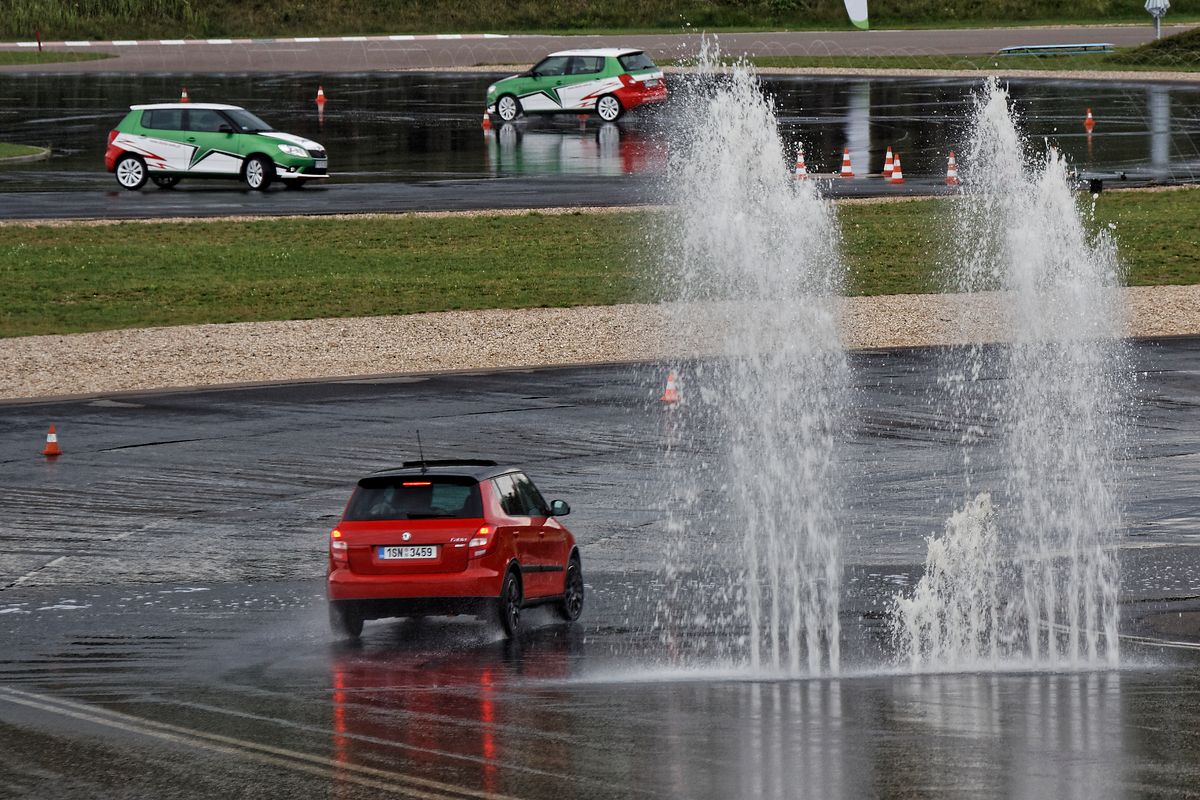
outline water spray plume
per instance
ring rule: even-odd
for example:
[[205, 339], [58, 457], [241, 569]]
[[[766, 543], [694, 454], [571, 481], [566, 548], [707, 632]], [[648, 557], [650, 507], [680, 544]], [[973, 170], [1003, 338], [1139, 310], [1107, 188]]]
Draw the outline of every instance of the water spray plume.
[[838, 449], [849, 379], [835, 311], [844, 276], [832, 210], [810, 181], [794, 181], [772, 106], [751, 68], [743, 63], [718, 73], [716, 55], [706, 51], [696, 76], [687, 82], [688, 111], [672, 139], [668, 184], [674, 203], [664, 268], [676, 300], [678, 347], [687, 348], [693, 330], [719, 331], [721, 357], [688, 370], [689, 403], [672, 416], [677, 439], [671, 449], [674, 487], [667, 528], [677, 534], [668, 569], [673, 582], [692, 581], [702, 602], [690, 607], [668, 599], [658, 615], [664, 639], [682, 637], [700, 618], [717, 631], [716, 656], [764, 672], [837, 673], [840, 668], [839, 594], [842, 570], [837, 522], [841, 509]]
[[[903, 659], [916, 669], [985, 668], [1012, 662], [1037, 668], [1114, 666], [1118, 663], [1116, 538], [1122, 526], [1115, 465], [1124, 439], [1120, 424], [1126, 351], [1118, 289], [1123, 278], [1111, 239], [1087, 234], [1070, 190], [1068, 165], [1053, 148], [1038, 159], [1027, 159], [1003, 89], [991, 82], [978, 100], [972, 141], [963, 161], [963, 198], [956, 220], [960, 250], [950, 276], [951, 288], [967, 293], [994, 292], [1012, 343], [999, 349], [977, 344], [957, 349], [946, 361], [944, 387], [951, 418], [965, 421], [961, 447], [965, 490], [995, 480], [998, 502], [982, 494], [951, 518], [942, 537], [930, 540], [926, 575], [911, 598], [898, 598], [893, 623]], [[996, 441], [990, 449], [980, 444], [982, 420], [988, 420]], [[964, 340], [977, 341], [973, 317], [963, 316]]]

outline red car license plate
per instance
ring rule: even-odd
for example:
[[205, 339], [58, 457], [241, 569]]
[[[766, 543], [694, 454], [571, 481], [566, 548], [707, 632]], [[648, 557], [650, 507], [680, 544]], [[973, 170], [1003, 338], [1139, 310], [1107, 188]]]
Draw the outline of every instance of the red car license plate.
[[436, 559], [438, 547], [430, 544], [425, 546], [379, 546], [379, 559], [384, 560]]

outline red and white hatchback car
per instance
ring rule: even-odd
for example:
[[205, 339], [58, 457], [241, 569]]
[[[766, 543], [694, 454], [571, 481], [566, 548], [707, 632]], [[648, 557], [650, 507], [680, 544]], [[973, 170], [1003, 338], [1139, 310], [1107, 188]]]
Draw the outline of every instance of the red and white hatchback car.
[[331, 624], [337, 634], [359, 637], [365, 619], [467, 613], [498, 619], [508, 637], [517, 634], [522, 607], [552, 602], [560, 618], [575, 621], [582, 611], [584, 592], [580, 553], [572, 533], [557, 519], [571, 512], [567, 503], [558, 499], [548, 505], [531, 480], [517, 468], [481, 460], [405, 462], [400, 468], [376, 472], [360, 480], [330, 538], [327, 584]]

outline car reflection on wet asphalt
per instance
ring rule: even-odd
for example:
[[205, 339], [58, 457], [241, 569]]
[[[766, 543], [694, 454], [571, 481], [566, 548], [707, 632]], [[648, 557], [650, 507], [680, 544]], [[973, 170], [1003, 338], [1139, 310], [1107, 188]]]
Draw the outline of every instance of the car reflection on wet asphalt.
[[[1139, 451], [1124, 472], [1128, 530], [1122, 550], [1122, 669], [913, 675], [891, 662], [885, 619], [891, 598], [919, 575], [928, 536], [954, 507], [937, 474], [956, 454], [954, 438], [922, 403], [937, 359], [930, 350], [854, 354], [861, 402], [847, 455], [856, 476], [846, 519], [842, 672], [830, 678], [753, 672], [720, 659], [722, 626], [702, 614], [706, 593], [736, 579], [736, 561], [720, 566], [738, 536], [702, 543], [719, 559], [704, 581], [664, 571], [665, 505], [659, 448], [672, 431], [658, 368], [636, 365], [375, 379], [0, 405], [0, 717], [0, 786], [16, 797], [430, 797], [595, 798], [1130, 797], [1184, 795], [1200, 782], [1197, 706], [1188, 699], [1200, 693], [1200, 564], [1194, 542], [1196, 506], [1192, 463], [1200, 449], [1199, 340], [1179, 339], [1137, 345]], [[329, 631], [323, 586], [326, 540], [357, 477], [410, 457], [417, 426], [427, 454], [487, 457], [520, 464], [547, 494], [567, 500], [586, 564], [587, 604], [579, 624], [562, 625], [547, 608], [529, 610], [524, 635], [506, 643], [496, 626], [465, 617], [375, 622], [356, 646], [340, 642]], [[65, 455], [50, 463], [37, 456], [46, 421], [55, 419]], [[698, 611], [660, 622], [663, 603]]]

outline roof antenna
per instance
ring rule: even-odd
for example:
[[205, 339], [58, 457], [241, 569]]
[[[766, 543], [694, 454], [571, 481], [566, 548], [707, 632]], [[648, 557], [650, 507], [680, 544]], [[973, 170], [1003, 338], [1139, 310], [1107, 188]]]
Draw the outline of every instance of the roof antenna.
[[425, 474], [427, 470], [427, 466], [423, 454], [423, 447], [422, 447], [419, 429], [417, 429], [416, 434], [418, 443], [419, 457], [421, 468], [421, 473]]

